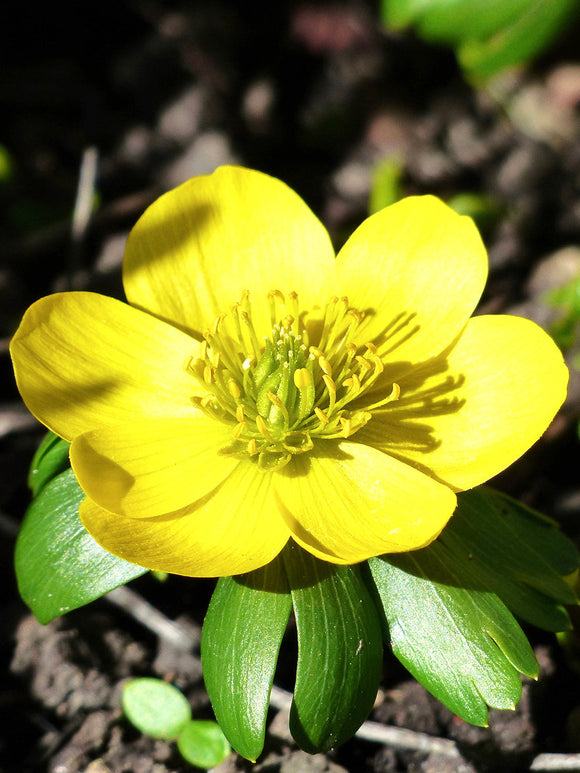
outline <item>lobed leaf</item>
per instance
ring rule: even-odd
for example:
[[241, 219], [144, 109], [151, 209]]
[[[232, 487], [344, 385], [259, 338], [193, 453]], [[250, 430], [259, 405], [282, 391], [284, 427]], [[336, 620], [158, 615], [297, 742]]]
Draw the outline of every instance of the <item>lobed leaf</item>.
[[516, 616], [546, 630], [561, 631], [570, 627], [570, 620], [564, 604], [575, 604], [578, 600], [574, 590], [564, 579], [576, 570], [580, 559], [575, 545], [558, 530], [551, 521], [504, 494], [484, 486], [459, 494], [457, 511], [438, 540], [448, 552], [448, 559], [467, 588], [473, 583], [497, 594]]
[[369, 560], [370, 569], [383, 606], [393, 653], [423, 685], [457, 715], [475, 725], [487, 725], [487, 706], [503, 709], [513, 709], [521, 696], [521, 683], [518, 671], [536, 677], [538, 670], [536, 659], [524, 634], [509, 611], [496, 595], [479, 587], [464, 587], [444, 547], [436, 542], [428, 548], [411, 553]]

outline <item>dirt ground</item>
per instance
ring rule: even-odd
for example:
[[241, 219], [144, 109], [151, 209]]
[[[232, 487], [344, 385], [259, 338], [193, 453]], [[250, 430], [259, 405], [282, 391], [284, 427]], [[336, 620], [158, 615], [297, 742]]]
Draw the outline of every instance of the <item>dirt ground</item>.
[[[117, 3], [83, 4], [82, 16], [46, 6], [36, 10], [12, 8], [2, 30], [0, 101], [4, 107], [0, 145], [9, 154], [0, 163], [12, 171], [0, 174], [0, 390], [0, 639], [0, 773], [179, 773], [188, 770], [172, 745], [143, 738], [120, 716], [119, 697], [123, 683], [133, 676], [156, 675], [172, 680], [187, 694], [197, 718], [212, 716], [198, 661], [200, 629], [213, 583], [170, 577], [164, 585], [148, 575], [131, 584], [132, 590], [181, 627], [181, 645], [159, 636], [112, 600], [103, 599], [44, 627], [35, 621], [18, 597], [12, 559], [16, 532], [28, 503], [25, 474], [44, 430], [23, 409], [13, 381], [7, 346], [25, 308], [43, 294], [72, 287], [122, 296], [120, 269], [126, 234], [146, 206], [164, 189], [233, 161], [280, 177], [296, 189], [322, 218], [338, 246], [366, 215], [372, 171], [385, 158], [400, 161], [404, 194], [432, 192], [446, 199], [467, 192], [494, 197], [498, 215], [483, 227], [492, 273], [479, 310], [524, 314], [550, 328], [559, 316], [545, 294], [580, 275], [580, 24], [571, 29], [532, 68], [499, 79], [490, 91], [476, 90], [464, 81], [451, 52], [379, 28], [377, 6], [370, 2], [294, 3], [121, 0]], [[490, 728], [474, 728], [457, 719], [418, 685], [388, 653], [372, 721], [428, 735], [422, 751], [406, 735], [385, 744], [356, 737], [334, 752], [309, 758], [292, 744], [284, 710], [272, 709], [265, 753], [254, 767], [234, 755], [219, 768], [220, 773], [392, 772], [432, 773], [561, 769], [580, 748], [580, 661], [551, 635], [526, 628], [543, 670], [537, 682], [525, 681], [523, 698], [516, 712], [491, 712]], [[579, 445], [580, 377], [573, 367], [569, 399], [542, 442], [494, 483], [557, 519], [571, 538], [580, 540]], [[71, 237], [71, 219], [82, 161], [93, 151], [98, 158], [97, 201], [89, 225], [78, 238]], [[276, 683], [291, 691], [293, 647], [291, 639], [284, 646]], [[580, 345], [573, 339], [566, 356], [572, 364]], [[429, 739], [453, 740], [445, 753]]]

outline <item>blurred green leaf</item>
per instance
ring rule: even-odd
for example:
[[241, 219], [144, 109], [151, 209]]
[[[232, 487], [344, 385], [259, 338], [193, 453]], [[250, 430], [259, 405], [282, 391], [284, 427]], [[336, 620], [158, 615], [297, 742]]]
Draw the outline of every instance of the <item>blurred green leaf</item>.
[[548, 46], [565, 25], [578, 11], [578, 0], [529, 0], [528, 7], [524, 10], [507, 26], [498, 30], [488, 38], [464, 39], [459, 48], [458, 54], [462, 67], [473, 77], [480, 79], [488, 79], [503, 70], [529, 61]]
[[31, 463], [28, 479], [28, 485], [32, 492], [33, 497], [36, 497], [47, 483], [70, 466], [69, 461], [69, 451], [70, 443], [62, 439], [52, 432], [48, 432], [36, 452]]
[[9, 151], [5, 146], [0, 144], [0, 185], [6, 185], [12, 182], [14, 178], [14, 171], [15, 165], [12, 156]]
[[478, 79], [487, 79], [509, 67], [529, 61], [549, 45], [556, 36], [578, 12], [579, 0], [382, 0], [382, 17], [387, 25], [397, 30], [412, 25], [425, 40], [446, 44], [455, 47], [462, 66], [469, 76]]
[[548, 331], [561, 349], [565, 351], [577, 342], [580, 325], [580, 276], [565, 284], [555, 288], [545, 293], [542, 299], [545, 303], [559, 311], [560, 315], [550, 326]]
[[204, 769], [212, 768], [218, 765], [231, 754], [231, 747], [218, 724], [209, 720], [190, 720], [180, 732], [177, 742], [178, 748], [184, 759], [194, 766]]
[[393, 159], [385, 159], [377, 164], [374, 168], [372, 173], [371, 188], [369, 202], [369, 214], [371, 215], [392, 204], [396, 203], [402, 196], [401, 182], [404, 166], [401, 161]]
[[145, 735], [157, 739], [170, 740], [176, 738], [191, 719], [191, 708], [185, 696], [174, 686], [159, 679], [146, 677], [132, 680], [124, 685], [122, 696], [122, 708], [125, 715], [132, 724]]
[[381, 675], [382, 659], [382, 638], [378, 612], [357, 566], [337, 566], [319, 560], [291, 542], [283, 553], [292, 594], [298, 637], [298, 657], [296, 681], [290, 719], [290, 731], [300, 747], [310, 753], [325, 752], [349, 739], [367, 717], [374, 703]]
[[15, 566], [20, 594], [40, 622], [45, 623], [71, 610], [82, 606], [100, 597], [111, 590], [145, 573], [146, 569], [126, 562], [108, 553], [90, 536], [79, 519], [78, 508], [84, 497], [71, 468], [50, 481], [33, 501], [26, 514], [17, 541], [15, 555]]
[[201, 650], [204, 677], [208, 693], [218, 722], [232, 746], [245, 758], [255, 761], [261, 752], [264, 744], [266, 718], [279, 649], [291, 610], [291, 599], [281, 556], [263, 568], [239, 577], [219, 578], [204, 621]]
[[468, 216], [472, 218], [480, 231], [486, 232], [497, 225], [503, 213], [503, 209], [500, 203], [494, 198], [490, 196], [481, 194], [463, 192], [457, 194], [447, 201], [448, 205], [454, 209], [458, 214]]

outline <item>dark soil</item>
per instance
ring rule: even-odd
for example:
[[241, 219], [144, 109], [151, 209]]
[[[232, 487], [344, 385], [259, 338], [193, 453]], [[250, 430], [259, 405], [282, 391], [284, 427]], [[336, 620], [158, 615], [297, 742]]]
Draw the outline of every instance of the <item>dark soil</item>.
[[[279, 176], [299, 192], [326, 223], [338, 247], [365, 216], [373, 167], [387, 157], [402, 161], [404, 193], [434, 193], [445, 198], [467, 191], [495, 197], [501, 214], [483, 230], [492, 269], [481, 311], [523, 313], [550, 327], [558, 315], [546, 302], [545, 292], [580, 275], [580, 26], [570, 30], [534, 67], [494, 83], [493, 94], [467, 86], [451, 52], [379, 29], [377, 8], [371, 2], [294, 3], [121, 0], [116, 3], [85, 4], [70, 15], [53, 6], [12, 8], [2, 25], [0, 98], [4, 106], [0, 143], [9, 152], [13, 175], [0, 184], [2, 259], [0, 266], [0, 562], [2, 691], [0, 695], [0, 772], [178, 773], [188, 769], [171, 745], [142, 738], [122, 719], [118, 699], [125, 679], [154, 674], [177, 683], [190, 700], [196, 717], [212, 716], [200, 670], [198, 641], [212, 583], [174, 578], [163, 584], [146, 576], [131, 586], [166, 615], [180, 621], [191, 637], [192, 652], [175, 649], [105, 599], [44, 627], [35, 622], [18, 597], [12, 563], [15, 534], [27, 506], [26, 469], [44, 430], [22, 409], [11, 372], [6, 345], [27, 305], [44, 294], [71, 286], [122, 296], [120, 269], [125, 235], [147, 204], [165, 189], [231, 160]], [[296, 749], [287, 733], [284, 714], [272, 710], [272, 725], [256, 773], [319, 771], [384, 772], [509, 771], [539, 770], [538, 754], [580, 752], [580, 683], [574, 650], [563, 650], [554, 636], [528, 630], [543, 670], [538, 683], [526, 682], [517, 712], [491, 712], [490, 728], [472, 728], [449, 713], [387, 655], [383, 682], [371, 720], [457, 741], [461, 756], [452, 758], [354, 739], [333, 753], [309, 757]], [[543, 440], [495, 484], [557, 519], [572, 538], [580, 536], [580, 489], [577, 427], [580, 404], [580, 378], [573, 368], [569, 400]], [[82, 156], [91, 147], [98, 149], [98, 207], [82, 239], [72, 242], [70, 225]], [[290, 690], [293, 651], [288, 641], [276, 681]], [[220, 767], [221, 772], [253, 769], [235, 755]], [[579, 348], [572, 339], [567, 356], [571, 363]]]

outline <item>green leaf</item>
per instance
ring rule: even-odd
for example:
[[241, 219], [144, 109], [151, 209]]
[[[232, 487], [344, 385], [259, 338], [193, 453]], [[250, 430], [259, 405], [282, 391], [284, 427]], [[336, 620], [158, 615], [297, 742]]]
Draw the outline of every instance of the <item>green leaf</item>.
[[218, 724], [209, 720], [193, 720], [188, 722], [179, 735], [177, 742], [178, 748], [184, 759], [194, 766], [205, 769], [213, 768], [218, 765], [231, 754], [231, 747]]
[[390, 205], [397, 202], [402, 197], [401, 182], [403, 171], [403, 163], [399, 160], [389, 158], [378, 163], [373, 169], [369, 202], [369, 214], [373, 214]]
[[576, 594], [565, 578], [577, 569], [579, 561], [578, 551], [571, 541], [560, 532], [552, 522], [506, 495], [484, 485], [473, 490], [461, 493], [457, 510], [439, 540], [446, 550], [455, 572], [465, 586], [470, 587], [472, 583], [496, 593], [515, 615], [545, 630], [562, 631], [570, 627], [569, 616], [562, 604], [577, 604]]
[[579, 0], [382, 0], [382, 17], [386, 24], [397, 29], [412, 25], [425, 40], [446, 44], [456, 47], [461, 65], [471, 77], [486, 79], [511, 66], [529, 61], [548, 45], [565, 25], [578, 12]]
[[457, 574], [445, 547], [439, 543], [434, 543], [428, 548], [410, 553], [369, 560], [369, 566], [383, 605], [392, 648], [395, 655], [422, 684], [457, 715], [470, 723], [483, 726], [487, 724], [487, 706], [503, 709], [513, 709], [521, 696], [521, 683], [518, 671], [536, 677], [538, 670], [536, 659], [524, 634], [509, 611], [496, 595], [480, 587], [463, 585], [463, 579]]
[[145, 735], [157, 739], [170, 740], [176, 738], [191, 719], [191, 708], [185, 696], [173, 685], [156, 678], [138, 678], [125, 684], [122, 694], [122, 708], [125, 715], [132, 724]]
[[100, 597], [111, 590], [145, 573], [147, 570], [113, 556], [100, 547], [80, 522], [77, 509], [84, 496], [70, 468], [48, 483], [29, 507], [17, 540], [15, 555], [15, 566], [20, 594], [40, 622], [45, 623], [71, 610], [82, 606]]
[[283, 553], [291, 589], [298, 636], [298, 657], [296, 681], [290, 720], [291, 731], [299, 746], [309, 753], [324, 752], [350, 738], [367, 717], [374, 703], [381, 675], [382, 647], [380, 621], [377, 609], [357, 566], [337, 566], [319, 560], [291, 542]]
[[473, 77], [487, 79], [509, 67], [529, 61], [545, 48], [567, 23], [578, 12], [578, 0], [529, 0], [527, 7], [507, 26], [498, 30], [488, 38], [476, 39], [465, 39], [459, 49], [458, 54], [462, 67]]
[[244, 757], [255, 762], [264, 745], [266, 717], [278, 654], [291, 609], [291, 600], [282, 560], [279, 556], [265, 567], [245, 575], [220, 579], [213, 594], [203, 626], [201, 650], [204, 677], [208, 693], [218, 722], [232, 746]]
[[32, 492], [33, 497], [36, 497], [47, 483], [70, 466], [69, 461], [69, 451], [70, 443], [62, 439], [53, 433], [48, 431], [34, 456], [29, 470], [28, 485]]

